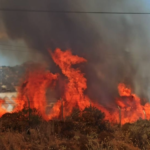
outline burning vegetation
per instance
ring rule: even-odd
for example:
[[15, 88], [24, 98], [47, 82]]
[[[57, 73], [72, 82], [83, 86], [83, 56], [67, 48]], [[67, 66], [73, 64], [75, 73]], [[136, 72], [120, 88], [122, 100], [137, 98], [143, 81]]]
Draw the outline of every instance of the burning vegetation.
[[[129, 122], [132, 123], [138, 120], [139, 118], [144, 119], [150, 119], [150, 104], [146, 102], [143, 106], [139, 97], [133, 93], [131, 89], [126, 87], [126, 85], [122, 83], [118, 83], [118, 92], [120, 96], [114, 100], [116, 105], [116, 107], [112, 108], [110, 112], [109, 108], [111, 108], [111, 106], [108, 108], [101, 105], [101, 100], [97, 104], [84, 93], [87, 88], [86, 79], [81, 71], [77, 68], [72, 66], [81, 63], [88, 61], [81, 57], [72, 55], [71, 51], [62, 51], [57, 48], [53, 54], [50, 50], [49, 52], [53, 60], [56, 64], [60, 68], [64, 78], [60, 78], [61, 74], [54, 74], [47, 70], [42, 66], [34, 66], [34, 68], [26, 73], [26, 75], [21, 84], [18, 88], [18, 97], [14, 100], [17, 105], [12, 112], [17, 112], [22, 110], [23, 108], [28, 107], [32, 109], [37, 109], [42, 116], [46, 121], [62, 116], [62, 112], [64, 118], [70, 115], [75, 107], [81, 111], [90, 106], [94, 107], [105, 113], [105, 119], [110, 121], [114, 123], [119, 122], [119, 110], [120, 108], [121, 125]], [[47, 89], [51, 89], [55, 90], [57, 86], [59, 92], [58, 95], [60, 96], [52, 108], [46, 111], [47, 104], [49, 105], [47, 100], [46, 93]], [[1, 117], [5, 112], [6, 111], [1, 111]], [[3, 105], [3, 99], [0, 104]]]
[[[30, 137], [42, 143], [42, 149], [46, 148], [43, 144], [45, 144], [52, 138], [56, 137], [57, 142], [49, 144], [49, 149], [60, 149], [64, 147], [67, 149], [114, 149], [114, 148], [131, 149], [147, 148], [149, 145], [148, 141], [150, 137], [149, 132], [142, 132], [141, 135], [136, 135], [137, 130], [132, 130], [136, 126], [138, 130], [142, 130], [141, 122], [143, 123], [143, 127], [147, 128], [150, 123], [148, 120], [150, 119], [150, 105], [148, 102], [143, 105], [141, 104], [141, 100], [137, 95], [132, 92], [131, 88], [127, 87], [124, 83], [118, 83], [118, 89], [119, 97], [114, 99], [115, 105], [111, 106], [102, 106], [100, 100], [97, 104], [84, 93], [87, 88], [86, 79], [80, 69], [73, 66], [80, 63], [86, 62], [87, 60], [81, 57], [72, 55], [71, 51], [62, 51], [57, 48], [53, 54], [50, 50], [49, 52], [53, 60], [60, 69], [63, 75], [63, 79], [61, 74], [54, 74], [47, 70], [42, 66], [36, 66], [32, 71], [28, 71], [21, 84], [18, 88], [18, 94], [14, 101], [16, 104], [11, 114], [9, 113], [2, 107], [0, 107], [1, 125], [1, 132], [12, 130], [15, 131], [23, 132], [25, 139], [22, 141], [30, 143]], [[59, 97], [51, 108], [47, 109], [49, 102], [46, 96], [48, 88], [58, 92]], [[38, 129], [37, 132], [35, 129], [33, 134], [31, 128], [28, 132], [29, 138], [24, 132], [29, 126]], [[70, 142], [60, 142], [59, 138], [68, 140], [70, 138]], [[42, 139], [42, 128], [45, 133], [46, 137]], [[2, 106], [5, 100], [0, 100], [0, 105]], [[118, 123], [123, 126], [120, 128], [118, 127]], [[40, 149], [40, 143], [37, 149]], [[27, 148], [32, 148], [29, 146], [28, 144]], [[142, 140], [146, 141], [144, 144]], [[143, 120], [138, 121], [139, 119]], [[132, 140], [128, 139], [132, 138]]]

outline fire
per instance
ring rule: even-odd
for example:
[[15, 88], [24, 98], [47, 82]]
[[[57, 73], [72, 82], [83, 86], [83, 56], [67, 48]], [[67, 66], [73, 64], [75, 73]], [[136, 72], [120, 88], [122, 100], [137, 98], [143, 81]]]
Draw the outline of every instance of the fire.
[[[92, 105], [95, 107], [96, 107], [101, 110], [107, 114], [106, 117], [108, 120], [109, 115], [107, 110], [100, 105], [92, 102], [84, 93], [84, 92], [87, 88], [87, 84], [86, 83], [87, 81], [82, 72], [78, 69], [76, 69], [72, 68], [72, 65], [84, 62], [86, 62], [87, 61], [83, 58], [78, 56], [73, 56], [70, 50], [64, 52], [59, 49], [56, 49], [55, 53], [50, 53], [55, 63], [60, 67], [63, 74], [68, 78], [68, 82], [66, 85], [64, 94], [62, 98], [64, 107], [63, 109], [63, 113], [64, 117], [70, 115], [74, 107], [76, 107], [80, 109], [82, 111], [83, 109]], [[49, 116], [49, 120], [50, 119], [55, 116], [56, 118], [60, 112], [61, 101], [57, 101], [59, 102], [55, 104]]]
[[120, 83], [118, 86], [118, 91], [120, 96], [131, 96], [131, 89], [127, 88], [126, 87], [123, 83]]
[[[88, 96], [83, 93], [87, 88], [87, 83], [86, 85], [87, 80], [84, 75], [79, 68], [74, 68], [73, 65], [81, 63], [85, 63], [88, 61], [81, 57], [72, 54], [70, 50], [64, 51], [59, 50], [61, 49], [56, 49], [54, 53], [50, 51], [49, 52], [53, 60], [56, 64], [61, 69], [62, 73], [67, 79], [63, 87], [60, 85], [61, 88], [63, 88], [63, 92], [61, 96], [50, 111], [46, 112], [47, 101], [46, 96], [46, 90], [49, 88], [54, 88], [56, 85], [56, 81], [58, 81], [60, 75], [51, 73], [50, 71], [46, 71], [45, 68], [39, 67], [39, 68], [27, 73], [25, 80], [21, 84], [18, 90], [18, 95], [14, 102], [18, 105], [14, 108], [13, 113], [23, 109], [25, 107], [36, 108], [40, 113], [45, 120], [49, 120], [54, 118], [58, 118], [62, 113], [63, 108], [63, 117], [70, 115], [72, 111], [75, 107], [80, 109], [81, 111], [85, 108], [91, 105], [97, 108], [105, 113], [105, 119], [109, 120], [112, 122], [118, 122], [121, 118], [121, 124], [124, 124], [128, 122], [134, 122], [140, 118], [145, 119], [145, 118], [150, 119], [150, 105], [148, 102], [143, 106], [140, 99], [136, 94], [132, 93], [132, 89], [127, 87], [122, 83], [118, 84], [118, 92], [120, 96], [115, 100], [117, 107], [113, 108], [113, 112], [111, 112], [106, 108], [97, 103], [94, 103]], [[6, 114], [6, 110], [0, 107], [0, 115], [1, 117], [5, 112]], [[3, 102], [4, 101], [0, 100], [0, 104], [2, 107]], [[119, 119], [119, 111], [121, 114]], [[119, 105], [119, 109], [118, 108]]]
[[15, 101], [18, 105], [14, 110], [15, 111], [22, 110], [26, 104], [26, 106], [32, 108], [36, 108], [40, 112], [43, 117], [43, 118], [47, 120], [48, 118], [45, 112], [46, 107], [47, 103], [46, 102], [46, 98], [45, 93], [46, 95], [46, 89], [50, 86], [54, 86], [54, 82], [57, 78], [57, 75], [50, 73], [49, 71], [45, 72], [44, 69], [39, 68], [41, 69], [37, 70], [36, 70], [32, 72], [29, 72], [27, 78], [21, 85], [19, 89], [18, 88], [19, 92], [18, 95]]
[[1, 106], [4, 104], [4, 100], [2, 99], [0, 99], [0, 117], [8, 111], [4, 110], [6, 109]]
[[[120, 99], [119, 97], [116, 102], [121, 109], [121, 112], [122, 124], [129, 122], [131, 122], [131, 123], [136, 121], [140, 118], [143, 119], [150, 119], [149, 113], [150, 111], [150, 107], [149, 107], [150, 105], [149, 103], [147, 103], [143, 106], [141, 105], [141, 101], [139, 97], [136, 94], [132, 93], [131, 89], [126, 87], [123, 83], [120, 83], [118, 86], [118, 90], [120, 95]], [[145, 117], [146, 114], [146, 118]], [[149, 112], [148, 110], [149, 109]]]
[[[73, 56], [70, 51], [67, 51], [63, 52], [59, 49], [56, 49], [55, 53], [51, 53], [51, 55], [54, 61], [61, 69], [63, 74], [68, 78], [68, 82], [65, 88], [65, 92], [63, 98], [62, 96], [64, 108], [64, 115], [68, 116], [72, 111], [72, 109], [75, 107], [79, 107], [81, 111], [82, 110], [86, 107], [90, 106], [90, 101], [88, 97], [84, 95], [84, 91], [87, 87], [86, 83], [86, 79], [79, 69], [75, 69], [71, 67], [73, 66], [71, 65], [76, 64], [83, 62], [85, 62], [87, 61], [83, 58], [77, 56]], [[57, 117], [59, 115], [54, 110], [53, 113], [49, 116], [51, 119], [52, 114], [54, 113]], [[55, 109], [55, 106], [54, 107]]]

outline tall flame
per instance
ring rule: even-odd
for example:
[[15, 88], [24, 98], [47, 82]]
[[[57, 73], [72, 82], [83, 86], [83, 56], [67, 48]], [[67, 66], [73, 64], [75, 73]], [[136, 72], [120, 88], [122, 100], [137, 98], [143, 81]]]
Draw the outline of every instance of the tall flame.
[[46, 98], [46, 89], [50, 86], [55, 86], [53, 85], [52, 85], [57, 78], [57, 75], [50, 73], [49, 71], [45, 72], [41, 69], [40, 70], [36, 70], [32, 72], [29, 72], [27, 77], [26, 81], [23, 82], [19, 89], [19, 92], [17, 97], [15, 101], [18, 105], [14, 110], [15, 111], [22, 110], [25, 105], [28, 107], [28, 104], [30, 108], [36, 108], [40, 112], [44, 119], [48, 120], [48, 117], [45, 112], [46, 106], [47, 105]]
[[[79, 110], [83, 110], [86, 107], [90, 106], [90, 101], [88, 97], [84, 95], [84, 91], [87, 87], [86, 83], [86, 79], [79, 69], [75, 69], [71, 67], [73, 66], [71, 65], [76, 64], [83, 62], [87, 62], [86, 61], [84, 58], [76, 56], [73, 56], [69, 50], [64, 52], [59, 49], [56, 49], [55, 53], [50, 53], [54, 61], [61, 69], [63, 74], [68, 78], [68, 82], [65, 88], [65, 92], [63, 98], [64, 111], [64, 115], [67, 116], [71, 113], [74, 107], [77, 107], [81, 109]], [[54, 106], [54, 110], [52, 112], [49, 116], [50, 119], [53, 115], [58, 117], [58, 113], [55, 109], [58, 107], [60, 107], [60, 102], [59, 102]], [[57, 110], [59, 110], [58, 108]]]
[[[50, 86], [51, 88], [55, 87], [59, 74], [52, 74], [50, 71], [46, 71], [42, 68], [34, 70], [28, 73], [25, 80], [21, 85], [18, 90], [18, 95], [15, 101], [17, 104], [13, 111], [14, 112], [21, 110], [25, 107], [36, 108], [40, 113], [45, 120], [53, 119], [60, 116], [62, 110], [61, 106], [63, 105], [63, 115], [66, 116], [70, 115], [73, 109], [73, 108], [77, 107], [82, 111], [85, 107], [89, 107], [91, 105], [95, 107], [105, 113], [105, 118], [113, 122], [119, 122], [120, 118], [122, 124], [129, 122], [134, 122], [140, 118], [145, 120], [145, 118], [150, 119], [150, 104], [146, 103], [145, 105], [141, 105], [141, 100], [137, 95], [133, 93], [131, 88], [127, 88], [125, 84], [122, 83], [118, 84], [118, 92], [120, 96], [115, 101], [117, 106], [113, 110], [110, 114], [109, 110], [97, 103], [94, 103], [88, 96], [83, 93], [87, 88], [87, 83], [86, 85], [87, 80], [81, 72], [79, 68], [74, 68], [73, 65], [84, 62], [88, 62], [84, 58], [77, 56], [72, 55], [70, 50], [66, 51], [62, 51], [57, 48], [53, 54], [50, 50], [49, 52], [53, 60], [60, 68], [62, 72], [67, 79], [67, 81], [63, 87], [60, 86], [64, 91], [60, 98], [54, 105], [52, 109], [46, 112], [47, 101], [46, 96], [46, 91]], [[6, 114], [6, 110], [1, 107], [4, 102], [3, 100], [0, 100], [0, 116], [2, 116], [5, 112]], [[119, 119], [119, 111], [121, 114]], [[119, 106], [119, 110], [118, 109], [117, 105]]]

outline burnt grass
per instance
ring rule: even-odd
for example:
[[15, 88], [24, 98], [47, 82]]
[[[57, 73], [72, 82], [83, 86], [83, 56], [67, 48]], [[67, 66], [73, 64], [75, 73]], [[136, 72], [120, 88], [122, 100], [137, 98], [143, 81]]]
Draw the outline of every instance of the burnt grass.
[[[121, 127], [117, 124], [110, 125], [109, 121], [104, 120], [105, 114], [95, 108], [89, 107], [90, 108], [85, 108], [85, 110], [81, 112], [77, 109], [74, 109], [71, 115], [67, 117], [63, 120], [56, 120], [56, 119], [45, 122], [40, 115], [37, 110], [33, 109], [23, 109], [22, 111], [15, 113], [8, 113], [3, 115], [0, 119], [0, 150], [150, 150], [150, 121], [146, 120], [138, 120], [137, 122], [130, 124], [129, 122]], [[30, 111], [30, 117], [28, 116]]]

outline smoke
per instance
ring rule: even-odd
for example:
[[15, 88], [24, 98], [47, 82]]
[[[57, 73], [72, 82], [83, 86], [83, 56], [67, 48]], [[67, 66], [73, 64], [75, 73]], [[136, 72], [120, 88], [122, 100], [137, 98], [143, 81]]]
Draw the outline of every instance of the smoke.
[[[91, 14], [93, 15], [85, 14], [70, 14], [31, 12], [10, 12], [4, 11], [1, 15], [7, 34], [11, 40], [24, 40], [27, 44], [31, 51], [41, 53], [44, 57], [51, 65], [51, 70], [55, 72], [58, 69], [53, 62], [48, 54], [47, 49], [55, 50], [58, 47], [64, 50], [71, 49], [73, 54], [85, 57], [89, 61], [85, 64], [81, 65], [82, 70], [85, 72], [87, 78], [88, 84], [87, 94], [91, 97], [90, 98], [104, 104], [109, 101], [111, 104], [117, 95], [117, 86], [119, 82], [123, 82], [132, 87], [141, 94], [146, 87], [139, 82], [139, 78], [144, 80], [139, 70], [138, 61], [134, 56], [135, 52], [133, 49], [138, 46], [137, 37], [140, 34], [144, 33], [140, 27], [140, 24], [135, 24], [134, 21], [138, 23], [139, 18], [134, 19], [129, 15], [105, 15]], [[16, 0], [15, 3], [10, 0], [2, 1], [0, 5], [3, 8], [24, 9], [61, 10], [82, 11], [80, 10], [98, 11], [106, 9], [109, 11], [114, 9], [123, 11], [124, 5], [130, 2], [116, 1], [111, 5], [107, 5], [111, 2], [106, 1], [102, 3], [97, 0], [95, 3], [87, 0], [87, 3], [80, 1], [73, 2], [68, 0], [63, 1], [45, 0], [43, 4], [41, 0], [28, 0], [24, 1]], [[132, 9], [132, 5], [125, 5]], [[147, 92], [142, 95], [146, 96]], [[136, 86], [140, 84], [140, 87]]]

